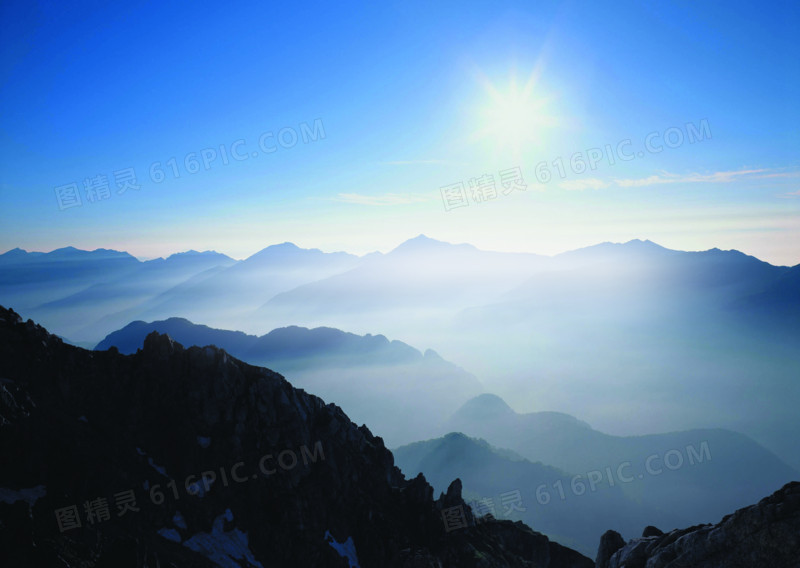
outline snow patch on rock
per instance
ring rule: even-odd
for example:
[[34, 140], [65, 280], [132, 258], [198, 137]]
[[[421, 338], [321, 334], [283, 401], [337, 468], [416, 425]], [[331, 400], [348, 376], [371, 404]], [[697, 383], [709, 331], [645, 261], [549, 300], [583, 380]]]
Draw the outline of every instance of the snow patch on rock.
[[46, 488], [43, 484], [38, 486], [16, 490], [0, 487], [0, 501], [8, 504], [12, 504], [19, 501], [25, 501], [29, 506], [33, 506], [36, 501], [46, 495]]
[[344, 542], [340, 543], [335, 540], [329, 531], [326, 531], [324, 538], [333, 549], [342, 557], [348, 560], [349, 564], [349, 568], [360, 568], [354, 543], [352, 537], [348, 537]]
[[157, 533], [168, 540], [178, 543], [181, 543], [181, 538], [177, 530], [168, 528], [162, 528], [157, 531]]
[[248, 535], [236, 528], [229, 531], [224, 531], [224, 522], [233, 520], [233, 515], [229, 508], [214, 520], [211, 533], [199, 533], [186, 540], [182, 545], [203, 555], [222, 568], [242, 568], [236, 560], [246, 560], [249, 564], [258, 568], [263, 568], [262, 564], [255, 559], [249, 548]]

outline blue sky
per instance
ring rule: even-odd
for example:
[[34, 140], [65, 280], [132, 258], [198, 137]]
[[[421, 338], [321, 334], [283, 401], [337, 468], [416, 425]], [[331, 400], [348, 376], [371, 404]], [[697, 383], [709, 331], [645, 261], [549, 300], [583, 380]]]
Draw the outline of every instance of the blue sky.
[[[795, 37], [800, 21], [798, 3], [556, 2], [298, 4], [277, 7], [269, 4], [131, 3], [126, 5], [5, 2], [0, 9], [0, 249], [50, 250], [63, 246], [118, 248], [146, 258], [189, 249], [215, 249], [240, 259], [276, 242], [359, 253], [388, 249], [417, 234], [499, 250], [553, 253], [599, 242], [647, 238], [669, 247], [685, 249], [735, 248], [777, 264], [800, 264], [800, 44]], [[117, 193], [115, 173], [132, 168], [139, 188]], [[501, 185], [501, 173], [517, 168], [525, 189]], [[71, 183], [81, 197], [80, 205], [68, 199]], [[221, 157], [233, 148], [243, 160]]]

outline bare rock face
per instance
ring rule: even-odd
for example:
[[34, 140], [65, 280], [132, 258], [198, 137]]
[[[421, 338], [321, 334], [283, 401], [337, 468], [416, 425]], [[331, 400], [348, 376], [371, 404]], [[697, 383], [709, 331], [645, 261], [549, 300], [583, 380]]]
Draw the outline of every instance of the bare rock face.
[[800, 482], [792, 482], [757, 504], [739, 510], [725, 517], [717, 525], [702, 525], [680, 530], [674, 530], [665, 534], [652, 527], [646, 529], [642, 538], [632, 540], [612, 554], [605, 563], [601, 564], [601, 560], [609, 551], [608, 532], [602, 538], [596, 566], [612, 568], [763, 568], [800, 568]]
[[462, 498], [458, 479], [436, 500], [423, 475], [406, 481], [383, 442], [364, 426], [355, 426], [338, 407], [296, 388], [273, 371], [248, 365], [213, 347], [183, 347], [165, 335], [151, 334], [139, 352], [124, 356], [115, 350], [92, 352], [70, 346], [31, 321], [23, 322], [12, 310], [0, 310], [0, 566], [125, 567], [350, 567], [491, 567], [590, 568], [592, 561], [519, 523], [491, 521], [477, 523]]
[[625, 546], [625, 542], [623, 538], [617, 531], [610, 530], [602, 535], [596, 559], [596, 568], [608, 568], [610, 557], [618, 550]]

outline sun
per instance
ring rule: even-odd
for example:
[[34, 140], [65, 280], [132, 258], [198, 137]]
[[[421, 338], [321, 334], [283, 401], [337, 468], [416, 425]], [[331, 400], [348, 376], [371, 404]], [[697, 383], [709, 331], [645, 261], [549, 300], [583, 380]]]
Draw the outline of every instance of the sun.
[[556, 117], [549, 112], [551, 98], [546, 96], [537, 89], [538, 72], [533, 72], [522, 86], [513, 75], [505, 88], [499, 87], [482, 77], [481, 82], [485, 92], [482, 103], [478, 111], [478, 120], [479, 128], [475, 134], [474, 138], [481, 141], [488, 142], [496, 153], [511, 154], [518, 158], [526, 149], [539, 149], [545, 142], [548, 131], [558, 123]]

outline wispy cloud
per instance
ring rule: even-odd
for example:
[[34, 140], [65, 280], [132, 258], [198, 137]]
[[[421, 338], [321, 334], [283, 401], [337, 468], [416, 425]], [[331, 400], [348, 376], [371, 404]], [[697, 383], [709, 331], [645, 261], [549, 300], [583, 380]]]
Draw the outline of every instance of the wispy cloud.
[[610, 183], [596, 178], [588, 178], [586, 179], [570, 180], [564, 181], [558, 184], [559, 188], [570, 191], [594, 190], [607, 188], [611, 185]]
[[787, 172], [781, 172], [768, 174], [758, 177], [767, 178], [785, 178], [800, 177], [800, 171], [791, 171]]
[[333, 199], [337, 201], [361, 205], [378, 206], [405, 205], [430, 201], [431, 197], [421, 194], [410, 194], [387, 193], [380, 195], [366, 195], [355, 193], [340, 193]]
[[795, 191], [783, 194], [777, 195], [777, 197], [782, 198], [800, 198], [800, 189]]
[[768, 177], [788, 177], [786, 172], [778, 173], [768, 169], [741, 169], [743, 170], [722, 171], [704, 174], [697, 173], [685, 174], [675, 174], [664, 172], [644, 178], [624, 179], [618, 179], [614, 180], [619, 187], [641, 187], [653, 185], [683, 183], [723, 183], [736, 181], [743, 178], [750, 179], [758, 179]]

